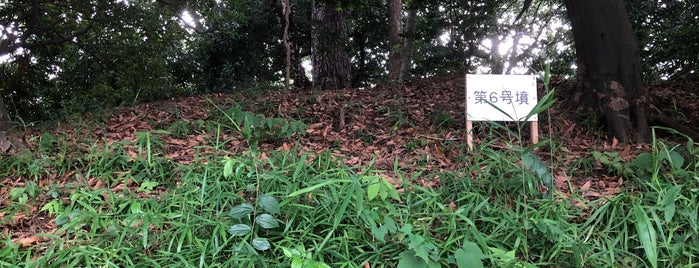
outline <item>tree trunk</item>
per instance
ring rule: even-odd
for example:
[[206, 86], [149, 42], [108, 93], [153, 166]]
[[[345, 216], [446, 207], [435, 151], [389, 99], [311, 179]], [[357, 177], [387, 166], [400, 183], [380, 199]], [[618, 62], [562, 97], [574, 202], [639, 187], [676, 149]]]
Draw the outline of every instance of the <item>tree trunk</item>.
[[491, 63], [491, 74], [503, 74], [504, 66], [504, 61], [503, 57], [500, 53], [499, 50], [501, 42], [504, 41], [504, 37], [501, 39], [497, 37], [493, 37], [492, 39], [491, 37], [490, 57]]
[[3, 99], [4, 98], [0, 97], [0, 132], [9, 132], [12, 126], [12, 121]]
[[288, 90], [290, 89], [291, 71], [291, 47], [289, 43], [289, 30], [290, 20], [291, 6], [289, 0], [281, 0], [284, 20], [283, 33], [283, 42], [285, 49], [286, 62], [285, 65], [285, 89]]
[[401, 82], [401, 69], [403, 57], [401, 51], [403, 50], [402, 45], [403, 45], [401, 36], [402, 30], [402, 0], [388, 0], [388, 34], [389, 48], [388, 71], [388, 81]]
[[342, 10], [338, 11], [332, 7], [326, 6], [314, 1], [312, 9], [312, 31], [311, 35], [312, 45], [312, 78], [314, 87], [322, 89], [348, 87], [351, 85], [350, 74], [350, 63], [348, 55], [345, 49], [345, 42], [347, 39], [346, 24], [345, 23], [346, 11]]
[[416, 29], [416, 11], [413, 9], [409, 9], [407, 13], [406, 23], [403, 37], [404, 45], [403, 53], [402, 54], [403, 58], [401, 62], [401, 76], [400, 80], [405, 81], [410, 79], [410, 72], [412, 67], [413, 53], [414, 46], [413, 41]]
[[2, 97], [0, 97], [0, 155], [6, 154], [11, 147], [12, 147], [12, 143], [9, 139], [9, 133], [11, 129], [11, 124], [10, 117], [5, 105]]
[[566, 0], [565, 2], [574, 37], [578, 63], [578, 89], [577, 93], [582, 104], [594, 109], [599, 116], [603, 117], [608, 131], [621, 142], [650, 142], [650, 131], [647, 114], [649, 95], [647, 89], [643, 87], [642, 82], [639, 51], [623, 0]]

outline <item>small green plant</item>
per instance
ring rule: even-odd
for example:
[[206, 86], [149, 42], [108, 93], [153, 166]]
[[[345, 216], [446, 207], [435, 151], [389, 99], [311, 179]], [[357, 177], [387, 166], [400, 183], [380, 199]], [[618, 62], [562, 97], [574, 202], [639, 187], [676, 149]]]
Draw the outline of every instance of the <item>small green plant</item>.
[[322, 262], [313, 260], [311, 252], [309, 252], [305, 249], [303, 245], [299, 245], [294, 248], [281, 247], [283, 251], [285, 256], [290, 259], [291, 263], [291, 268], [329, 268], [332, 267]]
[[[244, 111], [238, 106], [224, 111], [220, 107], [216, 106], [223, 114], [223, 118], [219, 118], [218, 121], [226, 126], [231, 128], [242, 135], [243, 139], [255, 150], [260, 141], [277, 142], [283, 139], [288, 139], [298, 135], [305, 135], [305, 132], [308, 127], [306, 124], [298, 120], [289, 121], [281, 118], [268, 118], [261, 114], [254, 114], [250, 112]], [[230, 123], [231, 125], [226, 125], [223, 123]]]
[[43, 132], [41, 136], [38, 143], [40, 151], [45, 154], [48, 154], [56, 151], [58, 145], [58, 141], [55, 136], [47, 132]]
[[24, 187], [14, 187], [10, 189], [9, 193], [10, 199], [16, 202], [21, 205], [26, 205], [30, 198], [36, 198], [39, 194], [40, 189], [33, 181], [28, 181]]
[[239, 204], [233, 208], [229, 214], [237, 223], [231, 225], [228, 229], [228, 233], [235, 237], [250, 238], [249, 243], [255, 250], [264, 251], [271, 248], [271, 244], [268, 239], [260, 236], [255, 231], [255, 227], [259, 227], [266, 230], [274, 229], [280, 227], [279, 222], [274, 215], [280, 213], [280, 207], [278, 202], [273, 196], [267, 195], [262, 195], [257, 200], [256, 207], [248, 203]]
[[431, 113], [430, 112], [429, 118], [430, 118], [432, 122], [432, 126], [436, 129], [447, 129], [452, 128], [456, 125], [456, 121], [454, 119], [451, 115], [445, 112], [444, 108], [439, 108], [438, 110]]
[[363, 143], [368, 145], [369, 144], [373, 144], [374, 141], [376, 141], [376, 136], [372, 134], [367, 131], [362, 129], [359, 129], [354, 132], [354, 136], [357, 140], [358, 139]]
[[631, 171], [625, 164], [619, 156], [619, 152], [604, 152], [594, 151], [591, 153], [593, 157], [595, 159], [606, 168], [608, 172], [618, 175], [624, 175], [630, 173]]
[[413, 227], [411, 224], [407, 224], [398, 230], [399, 234], [404, 237], [403, 242], [407, 245], [407, 249], [400, 254], [400, 258], [397, 267], [401, 268], [414, 267], [441, 267], [438, 263], [440, 259], [439, 251], [435, 245], [427, 240], [424, 236], [413, 233]]
[[391, 131], [394, 132], [406, 125], [414, 126], [414, 123], [410, 119], [405, 107], [401, 100], [395, 98], [389, 105], [379, 106], [376, 110], [377, 112], [385, 116], [387, 121], [391, 124]]
[[178, 120], [169, 125], [167, 129], [167, 130], [174, 138], [183, 139], [187, 138], [190, 133], [190, 126], [186, 121], [182, 120]]
[[164, 148], [164, 145], [160, 139], [153, 134], [170, 134], [170, 132], [162, 130], [154, 130], [152, 131], [140, 132], [136, 132], [135, 135], [137, 137], [136, 144], [138, 149], [138, 153], [139, 157], [144, 157], [149, 165], [153, 165], [156, 154], [158, 154], [154, 151], [158, 148]]
[[377, 175], [368, 175], [362, 177], [362, 181], [366, 184], [367, 190], [367, 197], [369, 201], [371, 201], [378, 197], [382, 200], [388, 199], [389, 197], [397, 201], [400, 201], [400, 197], [398, 192], [395, 188], [389, 181], [382, 177]]
[[149, 193], [155, 189], [159, 184], [159, 183], [155, 181], [146, 180], [141, 182], [139, 187], [137, 190], [137, 192]]
[[403, 147], [409, 151], [413, 151], [413, 150], [427, 146], [428, 142], [426, 139], [421, 137], [422, 138], [416, 138], [411, 140], [407, 143], [403, 144]]

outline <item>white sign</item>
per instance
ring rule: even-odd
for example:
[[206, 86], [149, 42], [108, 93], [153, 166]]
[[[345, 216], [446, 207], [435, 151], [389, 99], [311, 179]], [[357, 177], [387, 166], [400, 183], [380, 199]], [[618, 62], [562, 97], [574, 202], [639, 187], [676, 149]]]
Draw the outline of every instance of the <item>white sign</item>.
[[[468, 121], [524, 121], [526, 117], [533, 109], [537, 102], [537, 96], [536, 77], [533, 75], [476, 75], [466, 74], [466, 112]], [[538, 117], [535, 113], [527, 121], [538, 121]]]

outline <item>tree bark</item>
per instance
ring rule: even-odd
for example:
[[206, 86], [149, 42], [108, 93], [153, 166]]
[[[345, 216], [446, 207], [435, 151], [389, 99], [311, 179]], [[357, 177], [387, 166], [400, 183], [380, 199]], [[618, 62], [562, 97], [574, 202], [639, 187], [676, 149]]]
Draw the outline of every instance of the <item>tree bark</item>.
[[404, 47], [402, 55], [401, 68], [401, 76], [400, 80], [405, 81], [410, 79], [410, 72], [412, 67], [413, 59], [413, 53], [414, 47], [413, 38], [415, 34], [416, 28], [416, 10], [409, 8], [407, 12], [406, 24], [405, 26], [403, 39], [404, 43]]
[[0, 132], [9, 132], [12, 126], [12, 121], [9, 113], [2, 97], [0, 97]]
[[283, 12], [284, 21], [283, 36], [283, 41], [285, 49], [286, 56], [285, 75], [285, 86], [286, 90], [290, 90], [291, 70], [291, 48], [289, 42], [289, 30], [290, 20], [291, 6], [289, 0], [281, 0]]
[[401, 83], [401, 69], [403, 57], [402, 55], [403, 45], [401, 34], [402, 32], [402, 0], [388, 0], [388, 34], [389, 48], [388, 71], [388, 80]]
[[322, 89], [346, 87], [350, 87], [351, 83], [350, 74], [350, 62], [345, 46], [347, 38], [346, 24], [345, 23], [346, 11], [342, 10], [337, 10], [331, 7], [315, 2], [314, 1], [312, 9], [312, 28], [311, 32], [312, 48], [312, 78], [314, 87]]
[[580, 103], [595, 110], [598, 115], [604, 118], [608, 132], [622, 142], [641, 142], [645, 143], [650, 141], [650, 130], [647, 116], [649, 96], [647, 89], [642, 85], [641, 69], [639, 51], [626, 9], [622, 0], [566, 0], [565, 2], [574, 37], [578, 63], [578, 75], [577, 98]]

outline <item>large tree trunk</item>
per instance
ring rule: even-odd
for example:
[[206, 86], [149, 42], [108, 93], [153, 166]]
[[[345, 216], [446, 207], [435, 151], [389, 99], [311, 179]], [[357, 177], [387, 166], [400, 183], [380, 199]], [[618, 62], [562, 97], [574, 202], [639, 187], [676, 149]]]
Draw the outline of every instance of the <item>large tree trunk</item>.
[[401, 82], [401, 69], [403, 57], [402, 56], [402, 39], [401, 35], [402, 31], [402, 0], [388, 0], [388, 34], [389, 48], [388, 71], [388, 81]]
[[639, 50], [624, 4], [622, 0], [566, 0], [567, 13], [572, 26], [578, 62], [578, 92], [582, 104], [592, 108], [603, 118], [609, 132], [621, 142], [650, 142], [650, 131], [647, 114], [649, 94], [642, 84]]
[[347, 37], [345, 21], [346, 11], [342, 10], [338, 11], [331, 7], [315, 2], [314, 1], [312, 11], [312, 34], [312, 77], [314, 87], [322, 89], [348, 87], [351, 85], [350, 74], [350, 63], [348, 55], [345, 49], [345, 43]]
[[416, 31], [416, 10], [409, 8], [407, 12], [406, 24], [405, 26], [403, 39], [404, 43], [404, 48], [402, 54], [403, 58], [401, 62], [401, 81], [405, 81], [410, 79], [410, 74], [412, 66], [414, 49], [413, 39]]

